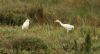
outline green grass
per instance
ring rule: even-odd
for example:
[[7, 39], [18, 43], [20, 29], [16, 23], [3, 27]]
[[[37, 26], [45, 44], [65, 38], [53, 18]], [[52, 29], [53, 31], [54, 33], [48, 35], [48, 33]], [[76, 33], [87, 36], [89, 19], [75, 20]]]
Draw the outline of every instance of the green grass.
[[[79, 0], [42, 0], [0, 0], [0, 53], [3, 54], [5, 53], [10, 54], [69, 54], [84, 54], [88, 53], [93, 54], [100, 54], [100, 18], [100, 0]], [[53, 22], [57, 19], [58, 19], [62, 21], [63, 23], [67, 23], [71, 24], [75, 26], [75, 29], [71, 31], [68, 34], [67, 31], [65, 29]], [[30, 27], [28, 30], [21, 30], [21, 26], [23, 22], [24, 22], [26, 18], [29, 18], [31, 20], [30, 23], [31, 26]]]
[[[87, 26], [84, 26], [76, 28], [72, 31], [68, 33], [67, 32], [65, 29], [59, 26], [45, 25], [35, 25], [31, 27], [30, 26], [29, 30], [25, 30], [23, 31], [22, 32], [21, 27], [16, 27], [18, 26], [13, 27], [9, 26], [1, 26], [0, 29], [0, 34], [1, 38], [0, 41], [1, 41], [0, 43], [1, 45], [6, 44], [5, 46], [1, 46], [1, 48], [3, 48], [10, 49], [7, 51], [10, 52], [8, 51], [11, 50], [13, 50], [9, 47], [7, 48], [7, 45], [8, 45], [7, 42], [9, 43], [9, 41], [11, 41], [13, 39], [17, 41], [15, 44], [17, 44], [18, 41], [18, 43], [21, 42], [23, 40], [30, 42], [29, 40], [31, 38], [32, 38], [34, 39], [31, 39], [31, 41], [35, 39], [34, 38], [37, 39], [38, 41], [40, 41], [38, 40], [43, 41], [43, 42], [38, 42], [41, 43], [45, 42], [44, 43], [44, 45], [46, 45], [48, 49], [45, 51], [43, 51], [44, 49], [41, 51], [40, 52], [36, 51], [36, 53], [40, 53], [41, 54], [47, 51], [47, 54], [62, 54], [69, 53], [74, 54], [78, 51], [80, 54], [86, 53], [85, 52], [84, 45], [85, 41], [85, 37], [88, 35], [86, 34], [90, 35], [91, 40], [90, 40], [92, 45], [91, 48], [91, 49], [90, 53], [97, 54], [99, 54], [100, 52], [99, 53], [100, 47], [99, 49], [100, 45], [100, 37], [99, 39], [100, 35], [100, 28], [96, 28]], [[75, 42], [73, 41], [76, 41], [77, 51], [75, 50], [74, 46], [75, 48]], [[27, 52], [27, 54], [28, 54], [28, 51], [23, 51], [23, 53]], [[40, 47], [41, 45], [40, 49], [43, 45], [39, 44]], [[9, 44], [14, 44], [12, 42]], [[19, 43], [22, 44], [24, 43]], [[33, 50], [34, 52], [34, 47]], [[27, 39], [28, 37], [29, 39]], [[24, 46], [26, 46], [25, 44]]]

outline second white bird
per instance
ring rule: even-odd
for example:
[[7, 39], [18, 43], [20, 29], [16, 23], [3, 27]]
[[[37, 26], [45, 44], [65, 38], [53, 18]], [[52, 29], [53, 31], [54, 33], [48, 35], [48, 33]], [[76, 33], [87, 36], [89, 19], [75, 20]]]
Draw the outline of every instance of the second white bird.
[[74, 25], [66, 24], [64, 24], [59, 20], [54, 21], [57, 22], [63, 27], [68, 30], [66, 31], [68, 32], [73, 29], [74, 29]]

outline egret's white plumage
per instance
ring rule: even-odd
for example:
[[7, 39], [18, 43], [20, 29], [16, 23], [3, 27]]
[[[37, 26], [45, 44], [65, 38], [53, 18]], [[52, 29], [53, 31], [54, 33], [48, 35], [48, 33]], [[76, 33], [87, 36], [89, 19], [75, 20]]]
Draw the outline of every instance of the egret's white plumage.
[[74, 25], [68, 24], [64, 24], [59, 20], [54, 21], [57, 22], [63, 27], [68, 30], [66, 31], [68, 32], [73, 29], [74, 29]]
[[22, 27], [22, 31], [24, 29], [28, 29], [30, 23], [28, 22], [31, 20], [27, 19], [26, 20], [23, 24]]

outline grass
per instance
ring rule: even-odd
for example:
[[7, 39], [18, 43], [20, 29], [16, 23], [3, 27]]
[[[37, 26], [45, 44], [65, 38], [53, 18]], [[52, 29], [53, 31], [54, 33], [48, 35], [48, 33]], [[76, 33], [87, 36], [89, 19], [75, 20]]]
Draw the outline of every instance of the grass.
[[[39, 1], [41, 0], [11, 0], [7, 1], [5, 0], [1, 0], [0, 3], [1, 3], [0, 6], [0, 21], [1, 19], [0, 23], [2, 24], [13, 25], [20, 25], [18, 26], [22, 25], [22, 22], [27, 18], [33, 19], [31, 20], [35, 23], [43, 23], [41, 24], [46, 23], [51, 24], [52, 22], [53, 21], [57, 19], [59, 19], [67, 23], [72, 23], [70, 24], [78, 25], [82, 26], [83, 24], [87, 25], [86, 24], [91, 26], [95, 26], [99, 27], [99, 21], [100, 23], [99, 16], [100, 15], [99, 12], [100, 14], [99, 8], [100, 10], [99, 5], [100, 7], [99, 2], [99, 0], [91, 0], [93, 1], [87, 0], [82, 1], [78, 0], [77, 1], [71, 0], [46, 0], [48, 1], [44, 0]], [[72, 19], [75, 18], [75, 20]], [[94, 21], [94, 23], [91, 22]]]
[[[4, 26], [0, 27], [0, 36], [2, 37], [1, 42], [2, 43], [6, 43], [7, 45], [7, 40], [11, 39], [9, 40], [13, 39], [17, 41], [16, 43], [16, 45], [18, 41], [16, 40], [20, 40], [20, 42], [25, 39], [27, 41], [28, 39], [26, 38], [31, 38], [35, 39], [33, 38], [37, 39], [38, 37], [38, 40], [42, 40], [48, 48], [47, 53], [48, 54], [61, 54], [68, 53], [75, 54], [76, 52], [75, 48], [73, 47], [75, 47], [74, 43], [75, 45], [74, 41], [76, 41], [77, 51], [81, 52], [79, 53], [82, 54], [85, 52], [85, 46], [84, 48], [85, 38], [87, 34], [90, 35], [91, 41], [90, 39], [92, 46], [91, 44], [91, 49], [90, 47], [91, 51], [90, 52], [92, 53], [93, 51], [93, 54], [99, 54], [100, 47], [99, 43], [100, 45], [100, 39], [99, 41], [100, 34], [100, 30], [99, 30], [100, 28], [96, 28], [92, 27], [94, 28], [87, 26], [86, 26], [75, 28], [76, 29], [72, 31], [67, 34], [67, 31], [63, 28], [59, 26], [47, 25], [35, 25], [32, 27], [30, 27], [30, 29], [26, 31], [22, 31], [21, 28], [22, 27], [16, 27], [18, 26], [13, 27], [9, 26]], [[36, 50], [36, 53], [44, 54], [43, 51], [37, 52]], [[24, 51], [26, 52], [23, 51], [24, 53], [27, 52], [29, 51]], [[7, 46], [4, 46], [5, 49]], [[10, 49], [12, 48], [8, 48], [6, 49]], [[42, 47], [41, 43], [40, 46]], [[30, 42], [29, 40], [28, 42]], [[10, 44], [12, 44], [11, 42]], [[25, 44], [24, 46], [26, 46]], [[31, 40], [32, 42], [32, 39]], [[34, 52], [34, 49], [33, 50]]]
[[[0, 0], [0, 53], [3, 54], [40, 54], [77, 54], [100, 54], [100, 22], [99, 18], [100, 13], [99, 8], [100, 10], [100, 0], [74, 0], [76, 1], [72, 0]], [[53, 22], [57, 19], [58, 19], [62, 21], [63, 23], [67, 23], [71, 24], [75, 26], [75, 28], [72, 32], [71, 30], [68, 34], [67, 31], [65, 29]], [[22, 32], [21, 27], [22, 23], [24, 22], [26, 18], [28, 18], [31, 20], [30, 25], [31, 25], [29, 29], [27, 30], [23, 30]]]

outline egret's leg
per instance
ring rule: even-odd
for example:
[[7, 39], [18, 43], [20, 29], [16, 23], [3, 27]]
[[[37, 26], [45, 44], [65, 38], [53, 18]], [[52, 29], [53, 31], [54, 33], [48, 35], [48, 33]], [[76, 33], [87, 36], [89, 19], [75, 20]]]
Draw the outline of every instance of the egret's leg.
[[67, 37], [68, 35], [69, 29], [68, 31], [67, 29]]

